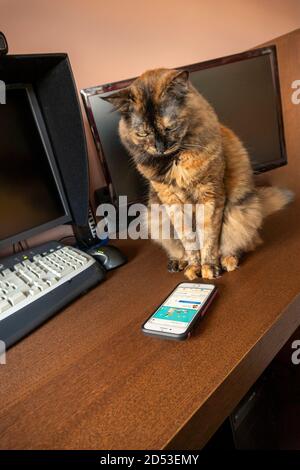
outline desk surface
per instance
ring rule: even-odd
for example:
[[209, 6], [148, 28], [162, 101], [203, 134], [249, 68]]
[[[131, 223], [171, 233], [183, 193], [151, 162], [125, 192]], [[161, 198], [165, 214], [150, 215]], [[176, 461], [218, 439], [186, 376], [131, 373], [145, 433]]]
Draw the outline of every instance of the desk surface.
[[[300, 323], [300, 261], [299, 197], [291, 206], [267, 219], [262, 233], [265, 243], [256, 252], [245, 257], [239, 270], [225, 275], [216, 281], [220, 294], [190, 340], [180, 343], [155, 339], [142, 335], [140, 325], [172, 288], [184, 279], [182, 274], [169, 274], [166, 270], [166, 258], [161, 249], [148, 241], [128, 241], [118, 242], [131, 261], [109, 275], [106, 281], [53, 318], [46, 324], [8, 351], [6, 366], [1, 366], [0, 448], [63, 448], [112, 449], [199, 448], [205, 443], [235, 406]], [[287, 168], [275, 171], [275, 178], [284, 180], [293, 190], [298, 188], [300, 165], [297, 161], [300, 133], [294, 120], [295, 112], [286, 93], [284, 108], [287, 126], [287, 140], [290, 163]], [[300, 31], [277, 40], [280, 58], [289, 57], [291, 41], [300, 43]], [[283, 86], [290, 83], [287, 76], [283, 76]], [[289, 177], [288, 168], [294, 169]]]

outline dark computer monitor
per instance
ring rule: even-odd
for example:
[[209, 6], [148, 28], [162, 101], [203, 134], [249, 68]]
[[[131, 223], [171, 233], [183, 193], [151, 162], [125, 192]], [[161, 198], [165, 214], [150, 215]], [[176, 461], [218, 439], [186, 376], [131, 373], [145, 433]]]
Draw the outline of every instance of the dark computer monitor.
[[32, 85], [18, 84], [16, 85], [8, 85], [6, 91], [6, 104], [0, 105], [0, 124], [1, 134], [0, 157], [0, 247], [10, 243], [15, 243], [23, 239], [72, 220], [64, 191], [44, 122]]
[[[232, 129], [242, 140], [249, 153], [254, 171], [258, 173], [284, 165], [287, 161], [286, 156], [276, 50], [275, 45], [183, 67], [176, 68], [190, 71], [190, 80], [197, 89], [214, 107], [221, 122]], [[82, 96], [95, 141], [102, 161], [106, 179], [114, 199], [121, 195], [127, 195], [129, 203], [142, 200], [146, 193], [145, 180], [137, 173], [129, 156], [120, 141], [118, 134], [118, 124], [120, 117], [118, 112], [113, 112], [111, 105], [100, 97], [129, 85], [132, 79], [82, 90]]]

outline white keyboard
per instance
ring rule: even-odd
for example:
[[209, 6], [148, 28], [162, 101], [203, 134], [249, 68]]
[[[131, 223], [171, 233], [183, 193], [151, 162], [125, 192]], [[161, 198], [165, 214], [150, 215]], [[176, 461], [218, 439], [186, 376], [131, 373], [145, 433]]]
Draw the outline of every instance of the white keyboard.
[[51, 249], [46, 252], [34, 255], [32, 259], [23, 255], [23, 260], [12, 267], [4, 269], [0, 273], [0, 322], [7, 317], [47, 294], [54, 289], [70, 280], [93, 265], [95, 261], [92, 257], [73, 247], [64, 246], [57, 249]]
[[11, 346], [50, 318], [78, 297], [84, 294], [105, 279], [105, 269], [90, 255], [74, 247], [64, 246], [58, 242], [52, 241], [37, 247], [21, 252], [0, 260], [0, 340], [5, 343], [6, 348]]

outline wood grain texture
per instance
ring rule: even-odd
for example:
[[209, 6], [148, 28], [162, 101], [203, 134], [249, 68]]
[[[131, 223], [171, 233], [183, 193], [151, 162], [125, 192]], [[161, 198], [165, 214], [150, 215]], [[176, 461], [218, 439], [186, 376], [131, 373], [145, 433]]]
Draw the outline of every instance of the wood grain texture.
[[[79, 299], [28, 337], [8, 351], [6, 366], [0, 366], [0, 388], [1, 398], [0, 421], [0, 449], [69, 449], [73, 448], [96, 449], [118, 449], [199, 448], [205, 443], [250, 387], [300, 323], [300, 261], [300, 202], [297, 198], [287, 209], [272, 216], [266, 221], [262, 235], [265, 242], [258, 250], [244, 259], [240, 269], [217, 280], [220, 294], [190, 340], [180, 343], [155, 339], [141, 335], [140, 325], [177, 283], [184, 280], [183, 274], [169, 274], [166, 270], [166, 257], [161, 249], [147, 241], [121, 241], [117, 243], [129, 257], [130, 262], [116, 271], [110, 273], [107, 280], [87, 295]], [[274, 171], [268, 177], [299, 192], [300, 170], [299, 154], [300, 144], [300, 108], [291, 103], [291, 81], [300, 78], [300, 30], [275, 40], [278, 50], [289, 165]]]

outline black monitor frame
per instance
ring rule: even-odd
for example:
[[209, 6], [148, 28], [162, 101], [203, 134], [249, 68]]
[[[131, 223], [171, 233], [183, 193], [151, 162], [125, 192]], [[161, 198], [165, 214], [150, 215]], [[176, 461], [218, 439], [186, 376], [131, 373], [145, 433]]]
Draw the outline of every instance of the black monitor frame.
[[[284, 129], [280, 88], [278, 66], [276, 48], [275, 44], [269, 46], [255, 49], [227, 56], [206, 61], [185, 66], [174, 67], [179, 70], [186, 70], [192, 72], [245, 60], [265, 55], [269, 55], [271, 60], [271, 65], [273, 85], [276, 96], [276, 103], [281, 155], [280, 159], [272, 161], [267, 164], [256, 165], [254, 169], [254, 174], [262, 173], [282, 166], [287, 164], [287, 158], [285, 142]], [[106, 183], [110, 190], [112, 199], [114, 199], [114, 190], [112, 180], [109, 172], [97, 127], [94, 118], [90, 102], [90, 98], [96, 95], [100, 95], [106, 93], [113, 92], [128, 86], [134, 81], [136, 77], [124, 80], [87, 88], [81, 90], [81, 94], [85, 109], [97, 150], [102, 167]]]
[[64, 190], [59, 172], [46, 128], [38, 102], [31, 84], [16, 83], [18, 84], [15, 84], [6, 85], [6, 89], [21, 89], [26, 91], [31, 110], [49, 163], [61, 201], [65, 214], [62, 216], [40, 225], [32, 228], [11, 236], [5, 239], [0, 240], [0, 248], [23, 240], [63, 224], [72, 222], [72, 217]]

